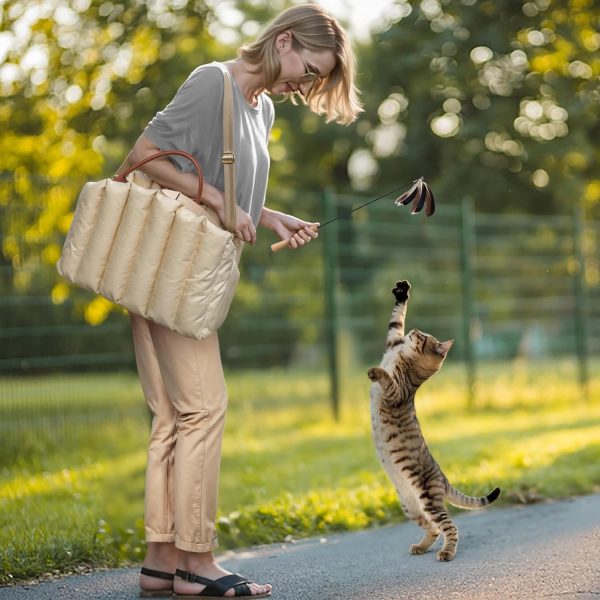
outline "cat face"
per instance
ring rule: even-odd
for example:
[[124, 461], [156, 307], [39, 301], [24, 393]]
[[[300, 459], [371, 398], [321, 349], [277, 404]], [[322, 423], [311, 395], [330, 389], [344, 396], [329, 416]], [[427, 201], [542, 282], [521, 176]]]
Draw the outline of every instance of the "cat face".
[[434, 373], [440, 369], [444, 360], [454, 341], [452, 339], [445, 342], [440, 342], [433, 336], [422, 332], [417, 329], [412, 329], [408, 334], [404, 336], [404, 342], [397, 347], [400, 353], [411, 360], [411, 362], [430, 374]]

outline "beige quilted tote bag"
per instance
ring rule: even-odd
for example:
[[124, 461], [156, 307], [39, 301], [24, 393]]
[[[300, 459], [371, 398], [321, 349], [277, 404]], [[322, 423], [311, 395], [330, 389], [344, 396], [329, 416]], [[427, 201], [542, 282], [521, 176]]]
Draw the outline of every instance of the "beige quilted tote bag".
[[[230, 76], [223, 66], [225, 82], [224, 109], [224, 151], [222, 159], [225, 169], [226, 229], [222, 228], [215, 212], [200, 203], [203, 186], [203, 178], [200, 166], [193, 156], [181, 151], [165, 151], [154, 154], [114, 178], [85, 184], [79, 196], [74, 217], [57, 266], [59, 273], [72, 283], [99, 294], [135, 313], [189, 337], [203, 339], [219, 328], [227, 315], [239, 277], [238, 263], [244, 243], [235, 236], [235, 181], [232, 121], [232, 94]], [[183, 155], [193, 163], [199, 175], [199, 183], [196, 198], [192, 199], [174, 190], [163, 189], [137, 169], [147, 162], [171, 154]]]

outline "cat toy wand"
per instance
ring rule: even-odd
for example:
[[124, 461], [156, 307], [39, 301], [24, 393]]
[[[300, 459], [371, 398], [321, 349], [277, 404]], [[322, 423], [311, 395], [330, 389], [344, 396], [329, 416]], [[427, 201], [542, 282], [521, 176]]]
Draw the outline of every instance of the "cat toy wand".
[[[405, 184], [363, 204], [326, 222], [320, 225], [316, 225], [311, 228], [315, 231], [376, 201], [386, 197], [411, 185], [410, 189], [400, 195], [395, 201], [395, 205], [409, 205], [412, 201], [411, 214], [418, 214], [425, 206], [425, 213], [428, 218], [435, 213], [435, 203], [434, 196], [430, 187], [425, 181], [423, 177], [421, 177], [410, 184]], [[271, 251], [274, 253], [288, 246], [291, 238], [271, 245]]]

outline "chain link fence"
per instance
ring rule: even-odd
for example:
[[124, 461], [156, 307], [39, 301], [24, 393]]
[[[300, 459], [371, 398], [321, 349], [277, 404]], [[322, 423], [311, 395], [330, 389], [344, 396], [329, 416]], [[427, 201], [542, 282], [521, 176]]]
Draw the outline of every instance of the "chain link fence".
[[[339, 412], [341, 372], [379, 362], [393, 300], [390, 291], [397, 279], [409, 279], [413, 286], [407, 324], [444, 339], [455, 338], [452, 359], [465, 361], [467, 397], [474, 403], [479, 362], [520, 358], [547, 360], [570, 356], [576, 359], [582, 390], [586, 390], [590, 359], [600, 353], [600, 221], [585, 219], [579, 206], [561, 215], [492, 214], [476, 209], [470, 197], [448, 206], [441, 200], [434, 218], [409, 214], [407, 207], [396, 207], [391, 199], [381, 200], [323, 227], [319, 239], [300, 250], [270, 254], [270, 232], [259, 231], [259, 243], [244, 250], [241, 281], [228, 319], [219, 334], [225, 370], [308, 367], [330, 373], [332, 410]], [[18, 443], [24, 432], [64, 435], [102, 419], [115, 419], [124, 411], [143, 411], [143, 407], [127, 401], [120, 393], [111, 398], [109, 381], [136, 370], [127, 314], [116, 306], [100, 319], [90, 304], [95, 296], [75, 288], [66, 296], [53, 266], [63, 239], [56, 233], [36, 242], [28, 232], [38, 226], [44, 211], [4, 201], [0, 205], [3, 251], [0, 255], [0, 438]], [[321, 223], [348, 212], [366, 200], [362, 197], [297, 191], [277, 208]], [[5, 177], [1, 198], [19, 197], [5, 187], [13, 184]]]

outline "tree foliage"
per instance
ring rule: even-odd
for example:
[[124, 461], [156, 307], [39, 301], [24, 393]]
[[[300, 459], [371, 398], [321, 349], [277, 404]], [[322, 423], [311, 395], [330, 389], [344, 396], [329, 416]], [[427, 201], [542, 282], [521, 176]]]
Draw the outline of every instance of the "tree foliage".
[[[203, 2], [151, 2], [115, 3], [98, 0], [57, 0], [9, 1], [0, 4], [4, 56], [0, 57], [0, 81], [3, 99], [0, 109], [1, 121], [9, 125], [0, 130], [0, 151], [3, 157], [0, 208], [4, 217], [2, 247], [4, 259], [14, 270], [13, 287], [20, 293], [46, 290], [47, 277], [35, 284], [41, 270], [53, 268], [59, 256], [62, 240], [71, 222], [76, 197], [84, 181], [111, 175], [122, 160], [151, 117], [172, 98], [174, 82], [181, 82], [198, 63], [218, 53], [218, 45], [205, 31], [209, 12]], [[108, 302], [98, 299], [85, 307], [86, 319], [92, 323], [101, 322], [112, 307]], [[54, 274], [51, 292], [53, 301], [60, 303], [70, 295], [69, 287]]]
[[583, 200], [590, 206], [600, 201], [600, 180], [597, 172], [600, 103], [599, 10], [593, 0], [539, 0], [524, 3], [507, 0], [474, 0], [452, 1], [425, 0], [417, 6], [398, 2], [401, 18], [373, 37], [373, 43], [362, 55], [363, 82], [369, 111], [363, 123], [364, 145], [375, 161], [366, 161], [358, 180], [384, 182], [424, 175], [436, 186], [441, 200], [453, 202], [465, 194], [473, 195], [480, 211], [552, 212], [565, 209], [565, 203]]
[[[276, 103], [277, 116], [270, 143], [272, 161], [268, 204], [311, 220], [324, 220], [319, 196], [327, 187], [343, 193], [360, 191], [373, 196], [424, 175], [433, 187], [438, 203], [456, 203], [465, 195], [473, 196], [478, 211], [516, 211], [534, 214], [569, 211], [568, 205], [582, 201], [589, 214], [598, 214], [600, 200], [599, 147], [600, 12], [594, 0], [423, 0], [419, 2], [396, 1], [368, 44], [356, 44], [359, 83], [366, 111], [352, 127], [328, 124], [302, 107]], [[19, 294], [49, 294], [56, 305], [79, 294], [59, 279], [54, 269], [80, 187], [86, 180], [111, 176], [153, 115], [167, 104], [190, 72], [201, 62], [235, 57], [236, 47], [257, 35], [261, 25], [290, 3], [286, 1], [240, 0], [236, 3], [176, 0], [123, 2], [96, 0], [0, 0], [1, 155], [0, 210], [2, 217], [2, 286]], [[289, 276], [294, 268], [305, 275], [286, 278], [274, 272], [267, 252], [249, 249], [244, 259], [246, 274], [233, 310], [256, 319], [276, 311], [291, 324], [284, 334], [297, 339], [315, 339], [314, 329], [296, 326], [300, 319], [321, 314], [318, 299], [301, 306], [281, 301], [274, 306], [262, 301], [284, 285], [290, 298], [319, 283], [320, 263], [313, 253], [294, 252], [276, 259]], [[104, 321], [115, 305], [83, 296], [76, 308], [90, 324]], [[343, 243], [354, 243], [352, 231], [345, 228]], [[348, 267], [361, 258], [341, 257]]]

